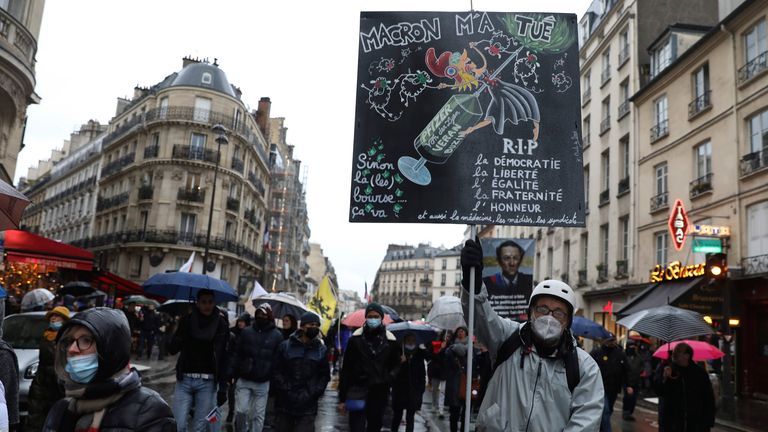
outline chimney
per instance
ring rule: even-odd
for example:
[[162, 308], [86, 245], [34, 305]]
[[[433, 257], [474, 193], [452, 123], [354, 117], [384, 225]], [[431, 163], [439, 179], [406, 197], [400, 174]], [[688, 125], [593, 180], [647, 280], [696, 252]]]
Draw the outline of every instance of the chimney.
[[187, 56], [183, 57], [183, 63], [182, 68], [183, 68], [191, 64], [199, 63], [201, 62], [200, 59], [196, 58], [192, 58], [191, 56]]
[[259, 128], [264, 136], [268, 136], [268, 121], [270, 117], [271, 101], [269, 97], [263, 97], [259, 100], [256, 115], [256, 122]]
[[124, 112], [127, 107], [129, 106], [131, 101], [125, 98], [122, 98], [118, 97], [117, 99], [116, 116], [119, 115]]

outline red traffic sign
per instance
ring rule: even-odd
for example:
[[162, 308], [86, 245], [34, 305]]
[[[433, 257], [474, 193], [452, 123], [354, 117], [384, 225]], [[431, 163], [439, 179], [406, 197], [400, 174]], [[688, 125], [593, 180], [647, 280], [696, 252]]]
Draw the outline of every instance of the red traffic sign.
[[685, 242], [686, 235], [689, 227], [689, 220], [688, 218], [682, 202], [680, 199], [677, 198], [672, 208], [668, 222], [668, 226], [671, 234], [673, 245], [677, 251], [681, 250]]

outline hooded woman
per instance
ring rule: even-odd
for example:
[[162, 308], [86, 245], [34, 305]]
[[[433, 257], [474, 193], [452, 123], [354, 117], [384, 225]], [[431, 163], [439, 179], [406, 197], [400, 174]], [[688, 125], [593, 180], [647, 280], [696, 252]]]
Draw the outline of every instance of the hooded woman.
[[406, 432], [413, 432], [415, 412], [421, 409], [425, 387], [426, 375], [425, 364], [431, 357], [431, 353], [422, 345], [418, 345], [415, 333], [407, 332], [403, 339], [403, 349], [401, 357], [401, 365], [393, 383], [392, 397], [393, 413], [391, 431], [398, 432], [404, 410], [406, 415]]
[[281, 332], [283, 335], [284, 340], [288, 340], [293, 333], [298, 329], [298, 323], [296, 317], [290, 314], [287, 314], [282, 317], [282, 325]]
[[54, 369], [56, 338], [60, 329], [70, 318], [69, 310], [63, 306], [58, 306], [46, 313], [46, 319], [48, 326], [43, 333], [39, 348], [39, 362], [37, 372], [30, 386], [29, 395], [29, 414], [28, 423], [30, 430], [40, 431], [45, 423], [46, 416], [55, 402], [64, 397], [64, 392]]
[[[450, 430], [453, 432], [460, 430], [464, 430], [464, 418], [463, 413], [465, 405], [464, 399], [465, 395], [462, 391], [461, 384], [462, 378], [466, 376], [468, 343], [468, 332], [466, 327], [461, 326], [456, 329], [448, 346], [444, 349], [443, 353], [445, 360], [445, 375], [446, 379], [445, 392], [445, 406], [449, 408]], [[473, 377], [477, 377], [478, 365], [478, 361], [473, 362]], [[473, 352], [477, 355], [480, 351], [473, 348]], [[461, 428], [459, 429], [459, 422], [460, 418], [462, 423]]]
[[141, 381], [137, 371], [129, 367], [131, 338], [127, 320], [122, 312], [107, 308], [92, 308], [77, 315], [61, 327], [56, 339], [55, 368], [57, 375], [64, 383], [66, 397], [54, 404], [46, 420], [43, 432], [106, 431], [113, 430], [159, 432], [177, 430], [171, 410], [157, 392], [141, 386]]

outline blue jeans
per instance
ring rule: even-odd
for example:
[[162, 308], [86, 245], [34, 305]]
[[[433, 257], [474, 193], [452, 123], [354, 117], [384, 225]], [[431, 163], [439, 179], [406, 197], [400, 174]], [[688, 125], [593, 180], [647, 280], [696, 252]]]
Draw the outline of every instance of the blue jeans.
[[[210, 432], [218, 432], [220, 422], [214, 423], [208, 423], [204, 418], [209, 414], [216, 404], [216, 384], [215, 380], [184, 377], [176, 382], [173, 406], [173, 412], [177, 425], [177, 430], [180, 432], [192, 431], [197, 432], [206, 432], [210, 424]], [[194, 412], [191, 426], [188, 430], [188, 416], [191, 408], [194, 408]]]
[[617, 398], [617, 394], [613, 394], [605, 393], [603, 414], [602, 415], [600, 429], [601, 432], [611, 432], [611, 417], [613, 410], [614, 405]]
[[235, 432], [261, 432], [263, 428], [264, 423], [269, 392], [269, 381], [261, 383], [240, 378], [237, 382], [235, 393], [235, 401], [236, 405], [235, 412]]

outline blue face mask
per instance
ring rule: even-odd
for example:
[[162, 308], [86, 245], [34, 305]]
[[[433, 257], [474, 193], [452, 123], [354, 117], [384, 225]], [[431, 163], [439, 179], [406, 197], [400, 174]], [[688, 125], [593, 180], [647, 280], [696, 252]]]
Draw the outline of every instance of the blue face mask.
[[406, 350], [412, 351], [416, 349], [416, 345], [414, 344], [405, 344], [404, 346]]
[[95, 353], [78, 356], [75, 356], [68, 358], [67, 363], [64, 369], [69, 375], [72, 380], [81, 384], [86, 384], [92, 381], [98, 371], [98, 355]]
[[369, 318], [367, 319], [366, 320], [366, 325], [370, 328], [374, 329], [380, 326], [382, 322], [382, 320], [377, 318]]
[[58, 331], [63, 325], [63, 322], [59, 321], [57, 322], [51, 322], [49, 323], [49, 327], [50, 329]]

